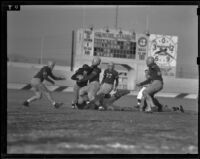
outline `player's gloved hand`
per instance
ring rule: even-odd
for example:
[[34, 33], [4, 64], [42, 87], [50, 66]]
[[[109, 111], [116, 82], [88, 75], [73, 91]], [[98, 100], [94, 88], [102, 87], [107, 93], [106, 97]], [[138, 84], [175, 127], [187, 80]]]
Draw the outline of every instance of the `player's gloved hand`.
[[83, 79], [83, 75], [79, 75], [75, 76], [78, 78], [78, 82], [79, 81]]

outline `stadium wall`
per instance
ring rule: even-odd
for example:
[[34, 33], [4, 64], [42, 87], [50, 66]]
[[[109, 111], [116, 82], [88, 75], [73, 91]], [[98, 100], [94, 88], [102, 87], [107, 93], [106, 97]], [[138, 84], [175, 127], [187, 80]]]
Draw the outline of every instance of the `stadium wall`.
[[[42, 66], [43, 65], [36, 64], [20, 63], [8, 62], [7, 67], [7, 82], [10, 83], [28, 84], [30, 81], [32, 77]], [[162, 91], [162, 92], [171, 93], [190, 93], [197, 94], [198, 92], [198, 79], [184, 79], [168, 77], [164, 77], [164, 88]], [[70, 78], [73, 73], [74, 72], [70, 71], [70, 67], [66, 66], [67, 67], [61, 66], [56, 66], [53, 72], [54, 72], [55, 75], [61, 76], [65, 76], [66, 80], [62, 81], [58, 81], [57, 80], [56, 85], [61, 86], [73, 86], [74, 84], [74, 80], [73, 82]], [[138, 80], [143, 80], [145, 79], [141, 76], [142, 77], [138, 77]], [[137, 70], [140, 71], [144, 71], [144, 69], [142, 67], [141, 70]]]

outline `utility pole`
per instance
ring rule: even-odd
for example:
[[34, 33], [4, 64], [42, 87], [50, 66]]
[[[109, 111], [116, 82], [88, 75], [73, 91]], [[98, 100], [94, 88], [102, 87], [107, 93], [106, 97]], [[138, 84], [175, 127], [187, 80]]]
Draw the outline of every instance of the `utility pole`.
[[148, 35], [150, 35], [149, 28], [149, 17], [150, 16], [146, 15], [146, 35], [150, 36]]
[[118, 12], [119, 6], [117, 4], [116, 8], [116, 12], [115, 17], [116, 15], [115, 20], [115, 28], [117, 31], [118, 27]]
[[40, 60], [40, 64], [43, 64], [43, 60], [44, 46], [44, 36], [42, 36], [41, 41], [41, 49]]
[[82, 28], [85, 28], [85, 6], [82, 6], [83, 11], [82, 20]]

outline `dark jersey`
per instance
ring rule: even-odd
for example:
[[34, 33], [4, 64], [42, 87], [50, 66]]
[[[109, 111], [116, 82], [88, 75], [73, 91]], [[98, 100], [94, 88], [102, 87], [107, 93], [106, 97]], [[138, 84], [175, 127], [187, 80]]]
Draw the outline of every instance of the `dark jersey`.
[[71, 79], [74, 80], [78, 81], [76, 83], [79, 87], [83, 87], [87, 85], [88, 81], [81, 82], [77, 80], [80, 80], [76, 77], [79, 75], [85, 76], [84, 75], [84, 71], [86, 71], [88, 75], [89, 72], [90, 71], [83, 68], [79, 68], [75, 73], [76, 74], [72, 75]]
[[95, 66], [92, 66], [90, 67], [91, 69], [88, 74], [88, 75], [84, 77], [84, 78], [79, 81], [80, 82], [84, 82], [89, 81], [89, 83], [93, 82], [94, 81], [99, 81], [100, 73], [101, 73], [101, 69]]
[[94, 81], [99, 81], [101, 70], [100, 68], [96, 67], [91, 67], [92, 69], [91, 73], [94, 74], [95, 74], [89, 81], [90, 83]]
[[103, 79], [102, 83], [114, 84], [114, 82], [117, 78], [118, 80], [118, 72], [115, 70], [109, 71], [111, 70], [107, 69], [104, 71]]
[[163, 81], [163, 80], [160, 68], [159, 69], [158, 65], [155, 64], [151, 67], [149, 67], [149, 74], [150, 78], [152, 81], [157, 80]]
[[140, 83], [140, 85], [144, 85], [152, 83], [154, 80], [159, 80], [163, 82], [163, 80], [161, 72], [159, 67], [157, 66], [159, 65], [154, 64], [153, 66], [149, 67], [148, 71], [148, 75], [146, 80]]
[[56, 79], [58, 78], [56, 77], [52, 74], [52, 70], [47, 66], [44, 66], [44, 67], [40, 69], [40, 71], [33, 77], [35, 78], [39, 78], [41, 81], [42, 83], [44, 80], [45, 79], [49, 76], [55, 80]]

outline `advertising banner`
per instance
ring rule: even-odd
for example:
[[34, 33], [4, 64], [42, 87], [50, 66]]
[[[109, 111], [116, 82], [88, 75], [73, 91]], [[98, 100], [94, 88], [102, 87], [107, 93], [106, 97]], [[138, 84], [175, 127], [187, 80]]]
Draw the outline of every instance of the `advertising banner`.
[[83, 33], [83, 47], [82, 45], [83, 53], [84, 55], [88, 55], [93, 56], [94, 41], [94, 32], [92, 30], [88, 29], [86, 30], [84, 30]]

